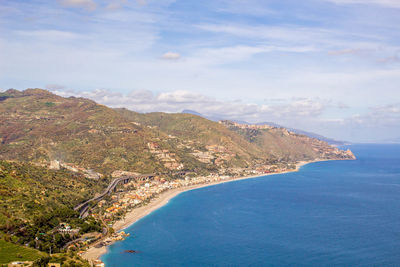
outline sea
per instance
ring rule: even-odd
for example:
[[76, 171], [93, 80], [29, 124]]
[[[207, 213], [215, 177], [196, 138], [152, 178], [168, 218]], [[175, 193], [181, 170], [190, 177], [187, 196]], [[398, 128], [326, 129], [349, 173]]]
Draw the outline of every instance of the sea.
[[[314, 163], [303, 166], [299, 172], [273, 175], [221, 184], [185, 192], [170, 200], [168, 204], [147, 216], [125, 230], [131, 234], [126, 240], [113, 244], [102, 258], [107, 267], [116, 266], [369, 266], [400, 266], [400, 145], [361, 144], [348, 146], [356, 154], [357, 160], [351, 161], [331, 161]], [[134, 250], [139, 253], [127, 253], [126, 250]]]

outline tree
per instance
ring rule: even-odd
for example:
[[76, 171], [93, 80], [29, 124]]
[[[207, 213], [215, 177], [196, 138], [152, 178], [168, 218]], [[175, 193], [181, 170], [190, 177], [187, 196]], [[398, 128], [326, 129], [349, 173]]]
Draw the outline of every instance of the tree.
[[32, 266], [35, 267], [47, 267], [47, 266], [50, 261], [51, 257], [42, 257], [34, 261]]

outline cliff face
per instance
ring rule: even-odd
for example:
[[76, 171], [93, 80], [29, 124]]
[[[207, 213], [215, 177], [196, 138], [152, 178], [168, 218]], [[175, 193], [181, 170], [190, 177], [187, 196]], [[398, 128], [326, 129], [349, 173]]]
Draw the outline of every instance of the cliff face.
[[266, 127], [261, 129], [250, 125], [245, 127], [228, 123], [216, 123], [195, 115], [187, 114], [174, 114], [156, 113], [142, 114], [123, 109], [112, 109], [87, 99], [71, 97], [64, 98], [40, 89], [29, 89], [24, 91], [10, 90], [0, 94], [0, 159], [7, 160], [28, 161], [47, 166], [60, 166], [96, 176], [93, 171], [103, 174], [110, 174], [116, 170], [144, 173], [153, 172], [171, 173], [181, 171], [214, 172], [220, 169], [249, 167], [275, 163], [288, 164], [303, 160], [326, 159], [353, 159], [354, 155], [349, 151], [342, 151], [318, 140], [290, 132], [283, 128]]

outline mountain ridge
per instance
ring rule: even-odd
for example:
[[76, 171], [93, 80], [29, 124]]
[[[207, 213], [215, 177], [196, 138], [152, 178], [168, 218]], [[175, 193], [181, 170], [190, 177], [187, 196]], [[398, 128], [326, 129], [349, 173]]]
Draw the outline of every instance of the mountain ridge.
[[[72, 97], [65, 98], [42, 89], [28, 89], [23, 91], [11, 90], [1, 93], [0, 118], [0, 159], [30, 161], [47, 166], [53, 161], [60, 161], [76, 169], [82, 168], [87, 172], [92, 170], [102, 174], [109, 175], [116, 170], [144, 173], [161, 172], [165, 173], [182, 170], [206, 172], [215, 171], [219, 168], [250, 168], [255, 165], [277, 162], [285, 164], [303, 160], [311, 160], [329, 155], [335, 158], [335, 153], [342, 158], [341, 152], [324, 143], [318, 142], [314, 139], [292, 134], [286, 134], [286, 129], [282, 128], [263, 133], [264, 141], [253, 142], [244, 135], [220, 123], [211, 121], [198, 115], [177, 113], [173, 114], [157, 112], [143, 114], [123, 109], [113, 109], [95, 102], [89, 99]], [[323, 149], [330, 150], [330, 154], [321, 153]], [[312, 146], [319, 146], [322, 150], [320, 151]]]
[[[274, 122], [263, 122], [251, 123], [241, 120], [232, 119], [229, 121], [232, 121], [240, 124], [255, 125], [269, 125], [278, 128], [284, 128], [296, 133], [304, 135], [324, 141], [332, 145], [342, 145], [349, 144], [349, 142], [337, 140], [315, 133], [299, 129], [288, 127], [283, 126]], [[197, 115], [217, 122], [223, 120], [225, 120], [221, 118], [213, 117], [206, 116], [196, 111], [192, 110], [183, 110], [182, 113]]]

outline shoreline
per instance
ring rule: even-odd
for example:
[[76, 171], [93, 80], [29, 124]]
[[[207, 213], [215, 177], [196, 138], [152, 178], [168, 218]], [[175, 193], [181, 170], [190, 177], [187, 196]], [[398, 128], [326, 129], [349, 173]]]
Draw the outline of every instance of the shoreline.
[[[318, 162], [329, 161], [324, 159], [324, 160], [303, 161], [296, 163], [296, 169], [277, 173], [269, 173], [233, 178], [229, 178], [225, 180], [218, 181], [204, 184], [199, 184], [190, 186], [171, 189], [161, 193], [161, 194], [151, 200], [148, 204], [134, 209], [126, 214], [124, 218], [114, 223], [113, 227], [116, 233], [129, 227], [141, 219], [153, 212], [166, 205], [171, 199], [184, 192], [202, 188], [215, 185], [249, 179], [253, 179], [262, 177], [266, 176], [283, 174], [295, 172], [298, 172], [302, 166], [312, 163]], [[99, 248], [93, 247], [95, 246], [90, 246], [87, 251], [82, 254], [82, 257], [90, 262], [92, 261], [99, 260], [101, 256], [107, 253], [108, 246], [103, 246]]]
[[184, 192], [189, 191], [220, 184], [238, 181], [248, 179], [260, 178], [260, 177], [296, 172], [303, 166], [307, 164], [315, 162], [316, 161], [310, 162], [300, 162], [296, 164], [296, 169], [290, 171], [286, 171], [277, 173], [267, 173], [234, 178], [229, 178], [225, 180], [218, 181], [204, 184], [200, 184], [177, 188], [171, 189], [164, 192], [159, 195], [151, 200], [147, 205], [136, 208], [126, 214], [125, 218], [118, 221], [114, 223], [113, 227], [116, 232], [124, 230], [151, 213], [167, 204], [171, 199]]

